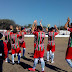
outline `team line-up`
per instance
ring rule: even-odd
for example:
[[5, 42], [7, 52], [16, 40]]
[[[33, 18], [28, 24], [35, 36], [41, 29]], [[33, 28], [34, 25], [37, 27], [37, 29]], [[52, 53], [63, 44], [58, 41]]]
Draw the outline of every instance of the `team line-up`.
[[[3, 36], [0, 32], [0, 48], [4, 48], [4, 52], [1, 52], [0, 50], [0, 60], [1, 58], [0, 62], [1, 60], [3, 65], [3, 61], [5, 58], [5, 62], [10, 62], [9, 58], [8, 54], [9, 56], [9, 52], [11, 49], [12, 57], [12, 62], [13, 66], [15, 64], [14, 59], [14, 55], [15, 55], [17, 56], [18, 54], [18, 65], [20, 62], [21, 55], [21, 51], [20, 47], [23, 48], [23, 53], [22, 57], [25, 58], [25, 54], [24, 56], [26, 48], [24, 38], [25, 33], [26, 35], [25, 29], [22, 27], [18, 27], [20, 28], [16, 27], [16, 29], [12, 29], [14, 28], [11, 26], [6, 28], [7, 31], [3, 33], [5, 37], [5, 39], [3, 42], [2, 38]], [[32, 30], [31, 30], [34, 35], [35, 35], [34, 40], [34, 61], [33, 68], [28, 68], [28, 70], [33, 71], [35, 71], [37, 63], [38, 63], [38, 59], [39, 61], [40, 59], [41, 63], [42, 72], [45, 72], [44, 67], [45, 67], [45, 63], [43, 58], [45, 49], [44, 42], [45, 36], [45, 32], [43, 31], [43, 27], [41, 23], [41, 22], [40, 20], [40, 24], [41, 25], [37, 26], [37, 20], [35, 20], [32, 26]], [[51, 57], [51, 63], [54, 63], [54, 59], [55, 45], [55, 37], [58, 33], [59, 35], [59, 31], [56, 25], [53, 26], [55, 27], [51, 27], [51, 29], [49, 24], [47, 29], [46, 27], [46, 30], [48, 34], [48, 38], [47, 51], [47, 59], [48, 63]], [[70, 21], [69, 16], [67, 20], [67, 21], [64, 27], [66, 29], [69, 31], [70, 31], [70, 35], [68, 43], [68, 47], [66, 52], [66, 56], [65, 58], [70, 67], [72, 67], [72, 61], [71, 63], [72, 55], [72, 23], [70, 24], [69, 25]], [[2, 66], [0, 69], [2, 72]]]

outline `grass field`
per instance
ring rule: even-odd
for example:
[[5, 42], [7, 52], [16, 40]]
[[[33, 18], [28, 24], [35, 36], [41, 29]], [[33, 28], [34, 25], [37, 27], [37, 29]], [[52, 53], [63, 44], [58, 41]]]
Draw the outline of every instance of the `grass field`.
[[[67, 47], [68, 42], [68, 38], [56, 38], [56, 46], [55, 57], [54, 61], [56, 62], [53, 64], [49, 63], [51, 62], [46, 62], [46, 54], [47, 40], [49, 39], [45, 38], [45, 52], [44, 56], [45, 64], [45, 72], [72, 72], [72, 70], [69, 66], [65, 60], [65, 55]], [[34, 38], [25, 38], [26, 46], [26, 53], [25, 54], [26, 58], [24, 59], [21, 58], [21, 62], [20, 65], [14, 64], [16, 65], [12, 65], [12, 62], [8, 63], [5, 63], [4, 61], [3, 68], [3, 72], [28, 72], [28, 68], [33, 66], [33, 62], [34, 60], [33, 56], [34, 48], [33, 43], [34, 45]], [[41, 72], [41, 64], [39, 64], [41, 63], [37, 64], [36, 68], [36, 72]], [[9, 57], [11, 61], [11, 54], [9, 54]], [[17, 62], [17, 58], [15, 58], [16, 63]]]

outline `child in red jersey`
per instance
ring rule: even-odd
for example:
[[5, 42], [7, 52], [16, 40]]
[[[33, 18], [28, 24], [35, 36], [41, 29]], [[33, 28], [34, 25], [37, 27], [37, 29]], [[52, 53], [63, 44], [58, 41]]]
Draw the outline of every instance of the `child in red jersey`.
[[18, 65], [20, 63], [21, 51], [19, 47], [19, 38], [18, 40], [19, 36], [17, 33], [17, 30], [15, 28], [12, 35], [11, 33], [11, 42], [12, 54], [12, 63], [14, 66], [14, 54], [17, 53], [18, 53]]
[[[34, 27], [34, 31], [37, 32], [37, 20], [35, 20], [32, 26], [33, 29]], [[34, 50], [36, 46], [37, 37], [35, 34], [34, 39]], [[40, 25], [43, 29], [42, 23], [41, 25], [42, 20], [40, 20]]]
[[40, 58], [42, 70], [42, 72], [44, 72], [44, 69], [45, 63], [43, 59], [44, 53], [44, 47], [45, 49], [44, 44], [45, 33], [42, 31], [44, 29], [40, 26], [37, 26], [37, 32], [33, 30], [35, 29], [33, 27], [32, 30], [33, 34], [37, 36], [36, 47], [35, 48], [34, 59], [34, 63], [33, 68], [29, 68], [28, 70], [33, 71], [35, 71], [37, 63], [38, 63], [38, 59]]
[[24, 32], [24, 28], [21, 28], [21, 31], [19, 33], [19, 46], [23, 48], [23, 57], [26, 57], [24, 56], [26, 47], [24, 39], [24, 34], [25, 36], [26, 32]]
[[[51, 54], [51, 63], [54, 63], [53, 59], [54, 61], [54, 57], [55, 47], [55, 37], [59, 32], [56, 25], [55, 24], [54, 28], [52, 27], [49, 29], [48, 34], [48, 39], [47, 52], [47, 61], [49, 61], [49, 55], [50, 49], [52, 53]], [[55, 28], [57, 31], [58, 32], [55, 32]]]
[[[70, 26], [69, 22], [70, 22], [69, 16], [67, 20], [67, 21], [64, 27], [66, 28], [64, 29], [68, 29], [66, 30], [70, 31], [70, 35], [68, 43], [68, 47], [66, 53], [66, 60], [70, 67], [72, 68], [72, 60], [71, 62], [72, 56], [72, 22]], [[68, 28], [67, 26], [68, 24]]]
[[[8, 27], [5, 29], [7, 30], [4, 34], [5, 38], [4, 42], [7, 44], [8, 52], [9, 55], [9, 51], [11, 50], [11, 44], [10, 40], [12, 32], [10, 32], [10, 28]], [[7, 56], [6, 61], [6, 62], [10, 62], [9, 58]]]

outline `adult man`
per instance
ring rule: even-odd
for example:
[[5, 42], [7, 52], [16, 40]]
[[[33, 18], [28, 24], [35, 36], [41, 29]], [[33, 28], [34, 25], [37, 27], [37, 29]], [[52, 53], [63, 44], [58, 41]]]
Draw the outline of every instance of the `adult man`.
[[24, 59], [25, 55], [24, 57], [25, 53], [26, 45], [25, 46], [24, 35], [27, 33], [23, 31], [25, 30], [23, 29], [25, 28], [21, 27], [21, 31], [19, 33], [19, 46], [23, 48], [23, 56], [22, 56]]
[[42, 31], [44, 29], [40, 26], [37, 26], [37, 31], [35, 32], [33, 27], [32, 30], [33, 34], [37, 36], [36, 47], [35, 48], [34, 59], [34, 63], [33, 68], [29, 68], [28, 70], [33, 71], [35, 71], [35, 69], [39, 59], [37, 58], [40, 58], [42, 70], [42, 72], [44, 72], [44, 69], [45, 63], [43, 59], [44, 53], [44, 47], [45, 49], [44, 44], [45, 33]]
[[[10, 40], [12, 32], [10, 32], [10, 28], [8, 27], [5, 29], [7, 30], [4, 34], [5, 38], [4, 42], [7, 44], [8, 52], [9, 55], [9, 51], [11, 50], [11, 44]], [[9, 58], [7, 57], [5, 62], [10, 62]]]
[[18, 39], [19, 35], [17, 34], [17, 30], [15, 28], [12, 35], [11, 33], [11, 42], [12, 54], [12, 63], [14, 66], [14, 54], [17, 53], [18, 53], [18, 65], [20, 63], [21, 51], [19, 47], [19, 40]]

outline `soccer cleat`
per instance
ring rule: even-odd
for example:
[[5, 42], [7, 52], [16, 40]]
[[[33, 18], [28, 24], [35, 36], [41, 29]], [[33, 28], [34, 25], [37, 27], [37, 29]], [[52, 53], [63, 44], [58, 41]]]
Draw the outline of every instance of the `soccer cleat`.
[[20, 64], [20, 61], [18, 61], [18, 64]]
[[9, 61], [6, 60], [5, 62], [7, 63]]
[[54, 63], [54, 61], [50, 62], [53, 63]]
[[15, 63], [12, 63], [13, 66]]
[[44, 72], [46, 71], [41, 71]]
[[23, 56], [22, 56], [23, 59], [27, 57]]
[[28, 68], [29, 71], [34, 71], [36, 70], [32, 68]]
[[49, 62], [49, 60], [46, 61]]

